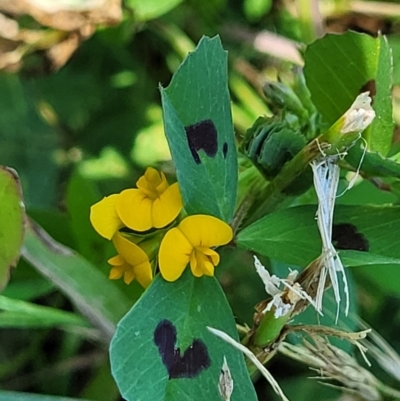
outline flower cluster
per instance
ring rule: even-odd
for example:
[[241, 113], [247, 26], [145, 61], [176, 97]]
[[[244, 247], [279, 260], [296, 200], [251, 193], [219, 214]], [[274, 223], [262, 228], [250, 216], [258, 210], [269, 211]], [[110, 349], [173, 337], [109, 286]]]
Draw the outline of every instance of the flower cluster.
[[[92, 225], [100, 235], [113, 242], [118, 254], [107, 261], [112, 267], [109, 278], [116, 279], [123, 277], [125, 283], [130, 284], [135, 278], [144, 288], [149, 285], [153, 277], [152, 262], [158, 263], [161, 274], [166, 281], [175, 281], [180, 277], [189, 263], [193, 276], [200, 277], [204, 275], [214, 276], [214, 267], [218, 265], [220, 260], [219, 254], [211, 248], [229, 243], [232, 239], [233, 235], [231, 227], [224, 222], [212, 216], [204, 215], [195, 215], [184, 217], [177, 226], [173, 226], [182, 209], [182, 202], [178, 184], [169, 185], [164, 174], [152, 168], [148, 168], [145, 173], [136, 183], [137, 188], [129, 189], [106, 197], [91, 207], [90, 218]], [[159, 245], [160, 232], [151, 229], [162, 229], [171, 226], [164, 236]]]

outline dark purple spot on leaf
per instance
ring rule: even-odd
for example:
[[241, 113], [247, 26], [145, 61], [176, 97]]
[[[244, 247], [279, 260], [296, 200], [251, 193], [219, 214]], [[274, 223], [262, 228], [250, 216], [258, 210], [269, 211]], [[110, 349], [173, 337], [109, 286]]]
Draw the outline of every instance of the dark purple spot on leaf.
[[223, 150], [222, 148], [223, 154], [224, 159], [226, 159], [227, 154], [228, 150], [228, 145], [226, 141], [223, 145]]
[[169, 374], [169, 379], [180, 378], [194, 378], [211, 365], [211, 361], [205, 344], [199, 339], [194, 339], [190, 346], [184, 351], [183, 356], [181, 356], [180, 348], [176, 347], [177, 337], [176, 327], [168, 320], [162, 320], [157, 326], [154, 332], [154, 341], [157, 346], [163, 362]]
[[334, 224], [332, 232], [332, 239], [334, 244], [337, 249], [348, 250], [369, 251], [369, 242], [363, 234], [358, 232], [356, 227], [352, 224], [348, 223], [343, 223], [341, 224]]
[[217, 136], [217, 131], [215, 126], [213, 122], [209, 119], [207, 119], [192, 125], [185, 127], [189, 147], [194, 160], [196, 164], [200, 164], [201, 160], [198, 154], [200, 150], [204, 151], [208, 157], [213, 157], [216, 155], [218, 147]]
[[376, 84], [374, 79], [372, 79], [368, 81], [361, 87], [359, 92], [360, 94], [364, 92], [369, 91], [370, 96], [372, 100], [371, 104], [373, 104], [375, 95], [376, 95]]

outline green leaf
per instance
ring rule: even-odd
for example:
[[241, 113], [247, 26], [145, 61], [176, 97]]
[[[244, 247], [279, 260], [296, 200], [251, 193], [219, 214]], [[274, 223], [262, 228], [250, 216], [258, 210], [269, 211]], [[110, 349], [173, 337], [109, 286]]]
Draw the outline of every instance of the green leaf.
[[[6, 288], [3, 293], [3, 295], [12, 298], [27, 301], [43, 296], [54, 290], [53, 284], [42, 277], [27, 279], [22, 278], [18, 278], [18, 274], [13, 274], [13, 280]], [[28, 266], [30, 270], [36, 273], [25, 261], [20, 261]], [[21, 269], [21, 265], [19, 262], [18, 266], [18, 270], [16, 272]]]
[[400, 238], [400, 206], [359, 206], [341, 205], [335, 209], [334, 224], [352, 224], [356, 230], [356, 235], [361, 235], [368, 243], [370, 253], [387, 257], [392, 258], [400, 259], [400, 247], [395, 239]]
[[19, 259], [20, 249], [22, 245], [24, 233], [24, 227], [25, 213], [22, 201], [22, 193], [18, 176], [14, 170], [0, 166], [0, 257], [0, 291], [4, 288], [9, 280], [10, 268], [14, 267]]
[[398, 258], [384, 256], [380, 254], [376, 254], [372, 253], [353, 250], [343, 250], [339, 252], [342, 261], [344, 265], [349, 266], [355, 267], [360, 266], [385, 265], [391, 265], [396, 264], [400, 266], [400, 257], [396, 257]]
[[[306, 266], [321, 254], [321, 242], [315, 218], [316, 206], [307, 205], [282, 210], [268, 215], [247, 227], [237, 235], [236, 242], [239, 246], [279, 261], [298, 266]], [[400, 207], [384, 206], [336, 205], [334, 216], [334, 225], [345, 224], [351, 224], [353, 230], [345, 236], [343, 246], [349, 246], [352, 240], [365, 242], [369, 252], [357, 252], [353, 250], [340, 250], [341, 246], [337, 247], [343, 258], [344, 265], [349, 266], [384, 264], [390, 264], [400, 261], [400, 248], [394, 238], [400, 238]]]
[[320, 254], [321, 250], [321, 243], [315, 218], [316, 206], [303, 206], [285, 209], [268, 215], [252, 224], [239, 232], [236, 239], [236, 243], [243, 248], [253, 251], [279, 261], [298, 266], [306, 266]]
[[64, 311], [49, 307], [38, 305], [31, 303], [2, 296], [0, 296], [0, 308], [1, 312], [0, 327], [29, 328], [63, 327], [73, 329], [86, 329], [90, 326], [86, 320], [79, 316], [73, 313]]
[[115, 326], [118, 321], [129, 308], [129, 302], [124, 294], [120, 292], [116, 286], [103, 275], [92, 265], [79, 255], [51, 238], [43, 229], [31, 221], [28, 227], [22, 252], [23, 257], [28, 261], [43, 275], [55, 284], [75, 305], [82, 314], [96, 327], [102, 331], [106, 341], [110, 339], [115, 330]]
[[[188, 269], [177, 282], [171, 283], [165, 281], [158, 275], [139, 301], [119, 323], [110, 347], [112, 372], [123, 397], [128, 401], [201, 401], [205, 400], [222, 401], [218, 391], [218, 383], [222, 365], [225, 356], [233, 379], [234, 385], [231, 401], [248, 400], [256, 400], [256, 396], [245, 365], [243, 355], [230, 345], [216, 337], [207, 330], [206, 325], [222, 330], [234, 338], [238, 338], [233, 316], [225, 297], [216, 279], [208, 277], [195, 278]], [[170, 331], [166, 328], [161, 332], [165, 354], [179, 348], [181, 357], [196, 338], [205, 344], [211, 363], [209, 367], [204, 369], [193, 377], [170, 378], [154, 339], [157, 326], [166, 327], [162, 322], [169, 321], [176, 329], [178, 342], [174, 344]], [[199, 354], [190, 360], [194, 366], [199, 360]]]
[[[387, 158], [382, 157], [380, 154], [368, 151], [366, 152], [359, 146], [355, 146], [350, 149], [346, 157], [346, 161], [350, 163], [356, 169], [360, 168], [365, 175], [375, 177], [395, 177], [400, 178], [400, 164], [394, 160]], [[360, 164], [361, 159], [362, 163]]]
[[[175, 165], [177, 169], [177, 175], [185, 207], [189, 214], [210, 214], [228, 222], [232, 219], [236, 199], [237, 177], [237, 159], [227, 80], [227, 53], [223, 50], [219, 37], [209, 38], [203, 37], [195, 51], [189, 54], [174, 76], [169, 86], [160, 89], [162, 98], [165, 130]], [[189, 146], [189, 136], [197, 144]]]
[[362, 266], [357, 268], [356, 272], [366, 279], [371, 282], [371, 287], [372, 291], [380, 290], [386, 295], [392, 294], [400, 297], [399, 272], [400, 268], [398, 263], [395, 264], [382, 264], [384, 265], [377, 264], [372, 267], [368, 266]]
[[25, 393], [0, 390], [0, 399], [4, 401], [88, 401], [90, 400], [78, 399], [76, 398], [62, 397], [43, 395]]
[[182, 0], [170, 0], [166, 1], [154, 0], [127, 0], [127, 6], [133, 9], [134, 13], [135, 19], [142, 21], [154, 19], [166, 13], [174, 8], [182, 2]]
[[369, 149], [374, 152], [378, 152], [385, 156], [388, 152], [391, 144], [393, 129], [391, 95], [391, 58], [390, 49], [385, 37], [380, 36], [376, 38], [363, 34], [352, 32], [348, 32], [342, 35], [329, 34], [310, 45], [306, 51], [304, 73], [313, 102], [329, 125], [333, 124], [350, 106], [358, 94], [369, 90], [373, 96], [373, 107], [376, 113], [376, 117], [370, 127], [363, 134], [368, 143]]

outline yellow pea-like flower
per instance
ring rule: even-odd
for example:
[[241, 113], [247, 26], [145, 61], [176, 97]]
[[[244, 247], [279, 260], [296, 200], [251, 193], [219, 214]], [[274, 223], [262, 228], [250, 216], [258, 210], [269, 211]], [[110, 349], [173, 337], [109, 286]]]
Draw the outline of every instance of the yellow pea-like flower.
[[233, 237], [233, 232], [231, 227], [226, 223], [212, 216], [204, 215], [194, 215], [184, 218], [178, 226], [168, 231], [162, 240], [159, 251], [159, 266], [161, 274], [166, 281], [176, 281], [182, 274], [189, 262], [191, 270], [194, 276], [199, 277], [205, 275], [210, 276], [214, 276], [214, 267], [218, 265], [220, 260], [219, 254], [211, 248], [229, 243]]
[[112, 240], [117, 251], [119, 254], [108, 260], [108, 262], [112, 267], [109, 276], [110, 279], [118, 279], [123, 276], [125, 284], [130, 284], [135, 279], [145, 288], [149, 285], [153, 277], [151, 266], [148, 255], [137, 245], [119, 233], [116, 233]]
[[93, 226], [98, 233], [105, 238], [110, 240], [117, 231], [124, 226], [138, 232], [143, 232], [153, 228], [163, 228], [172, 222], [179, 214], [182, 208], [182, 201], [178, 184], [176, 183], [169, 185], [163, 172], [159, 172], [153, 168], [149, 167], [146, 170], [144, 175], [137, 180], [137, 188], [124, 190], [120, 194], [116, 194], [106, 197], [91, 207], [90, 219]]

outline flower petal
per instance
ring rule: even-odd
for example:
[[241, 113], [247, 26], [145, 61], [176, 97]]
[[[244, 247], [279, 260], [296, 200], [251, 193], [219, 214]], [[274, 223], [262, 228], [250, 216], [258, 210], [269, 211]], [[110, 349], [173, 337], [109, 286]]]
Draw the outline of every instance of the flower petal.
[[198, 268], [198, 265], [196, 256], [196, 252], [194, 249], [191, 253], [190, 258], [190, 266], [193, 273], [196, 277], [196, 272]]
[[117, 233], [112, 239], [115, 247], [119, 255], [130, 265], [134, 267], [140, 264], [149, 260], [147, 255], [140, 247], [129, 240], [119, 233]]
[[129, 285], [135, 278], [135, 276], [133, 268], [130, 269], [125, 271], [124, 276], [124, 280], [125, 284]]
[[177, 182], [166, 189], [160, 196], [160, 197], [154, 200], [152, 208], [152, 218], [153, 224], [155, 228], [160, 228], [164, 227], [173, 221], [177, 217], [180, 212], [182, 208], [182, 201], [178, 184]]
[[201, 267], [202, 266], [197, 263], [197, 259], [195, 257], [196, 263], [194, 264], [190, 264], [190, 266], [192, 273], [195, 277], [202, 277], [204, 273]]
[[161, 171], [160, 173], [161, 181], [156, 187], [158, 194], [162, 194], [169, 186], [168, 182], [164, 173], [164, 172]]
[[120, 193], [116, 203], [116, 210], [120, 218], [125, 225], [135, 231], [146, 231], [153, 227], [151, 215], [152, 202], [140, 189], [127, 189]]
[[194, 247], [209, 247], [223, 245], [229, 243], [233, 237], [233, 232], [231, 227], [226, 223], [213, 216], [205, 215], [193, 215], [187, 217], [179, 224], [179, 228]]
[[124, 225], [117, 213], [116, 208], [116, 202], [120, 194], [114, 194], [107, 197], [105, 197], [100, 201], [91, 206], [90, 211], [90, 220], [92, 225], [97, 232], [103, 237], [110, 240], [117, 231], [124, 226]]
[[108, 263], [112, 266], [117, 267], [121, 266], [127, 262], [119, 255], [116, 255], [108, 260]]
[[[125, 267], [125, 266], [114, 266], [110, 271], [109, 275], [109, 279], [114, 280], [121, 278], [124, 274], [126, 270]], [[129, 265], [125, 265], [127, 266]]]
[[202, 248], [204, 247], [200, 248], [199, 248], [204, 254], [208, 256], [209, 260], [211, 261], [214, 266], [216, 266], [219, 264], [220, 260], [220, 256], [217, 252], [212, 249], [208, 248]]
[[155, 169], [151, 167], [148, 167], [143, 175], [137, 180], [136, 184], [137, 188], [141, 190], [146, 196], [155, 199], [158, 195], [156, 188], [162, 182], [162, 178], [160, 176], [159, 172]]
[[207, 259], [206, 261], [205, 259], [201, 266], [202, 270], [204, 275], [211, 276], [211, 277], [214, 276], [214, 271], [215, 269], [213, 264]]
[[138, 265], [134, 266], [134, 271], [136, 279], [143, 288], [147, 288], [151, 282], [153, 278], [153, 274], [150, 262], [148, 260]]
[[159, 266], [161, 274], [166, 281], [176, 281], [181, 275], [189, 262], [191, 253], [193, 248], [189, 242], [178, 228], [173, 228], [167, 232], [161, 243], [159, 251]]
[[201, 277], [202, 275], [213, 276], [214, 274], [214, 266], [209, 257], [204, 253], [200, 250], [196, 249], [195, 254], [196, 259], [197, 261], [197, 265], [195, 269], [191, 263], [191, 265], [192, 273], [197, 277]]

